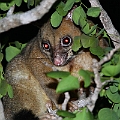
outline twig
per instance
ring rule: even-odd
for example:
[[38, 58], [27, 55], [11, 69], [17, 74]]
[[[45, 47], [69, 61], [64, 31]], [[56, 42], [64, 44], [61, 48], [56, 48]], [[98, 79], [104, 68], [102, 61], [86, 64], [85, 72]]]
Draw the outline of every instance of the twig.
[[89, 3], [90, 1], [92, 7], [100, 7], [101, 11], [100, 19], [105, 29], [110, 37], [113, 41], [115, 48], [110, 51], [107, 55], [102, 58], [104, 59], [102, 59], [98, 62], [95, 58], [93, 61], [93, 71], [95, 76], [94, 80], [96, 85], [96, 87], [93, 94], [88, 97], [87, 100], [90, 104], [87, 105], [87, 106], [91, 112], [92, 112], [95, 106], [95, 104], [98, 98], [98, 96], [101, 90], [103, 85], [105, 85], [105, 83], [109, 82], [112, 80], [105, 81], [107, 82], [102, 83], [100, 79], [100, 75], [99, 71], [101, 67], [101, 65], [107, 61], [109, 61], [117, 50], [120, 49], [120, 44], [117, 43], [120, 43], [120, 36], [116, 29], [114, 27], [109, 17], [104, 9], [103, 9], [98, 0], [89, 0]]
[[9, 11], [7, 12], [7, 16], [9, 16], [13, 14], [15, 8], [15, 4], [14, 6], [10, 7]]
[[106, 62], [110, 60], [116, 51], [120, 49], [120, 44], [118, 45], [107, 54], [107, 55], [103, 57], [104, 58], [100, 60], [98, 64], [99, 64], [99, 66]]
[[106, 81], [102, 83], [100, 79], [99, 69], [100, 69], [102, 64], [111, 59], [115, 52], [119, 49], [120, 49], [120, 46], [115, 47], [117, 48], [111, 50], [110, 53], [109, 53], [102, 59], [98, 62], [95, 58], [93, 61], [93, 71], [95, 76], [94, 81], [95, 81], [96, 87], [93, 94], [91, 96], [90, 95], [88, 99], [90, 104], [87, 105], [88, 109], [92, 112], [95, 106], [95, 104], [98, 98], [98, 96], [102, 88], [102, 86], [109, 82], [114, 81], [112, 79], [110, 80], [106, 80]]
[[70, 98], [69, 92], [65, 92], [64, 95], [65, 93], [65, 98], [63, 103], [62, 104], [62, 110], [66, 110], [67, 105]]
[[0, 120], [5, 120], [4, 114], [3, 110], [4, 112], [2, 102], [0, 98]]

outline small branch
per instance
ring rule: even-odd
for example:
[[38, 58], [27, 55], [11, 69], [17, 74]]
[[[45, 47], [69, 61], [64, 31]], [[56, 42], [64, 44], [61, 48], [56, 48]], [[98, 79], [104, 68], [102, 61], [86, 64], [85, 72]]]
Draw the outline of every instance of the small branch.
[[[9, 16], [6, 17], [0, 20], [0, 33], [4, 32], [12, 28], [14, 28], [18, 26], [27, 24], [37, 20], [41, 18], [42, 18], [43, 14], [44, 16], [46, 12], [47, 13], [55, 1], [58, 1], [56, 0], [43, 0], [43, 1], [39, 3], [41, 4], [35, 7], [35, 8], [24, 13], [22, 13], [11, 15], [8, 13]], [[11, 12], [12, 7], [10, 10]]]
[[100, 7], [101, 11], [100, 19], [105, 29], [110, 37], [113, 41], [115, 48], [110, 51], [107, 55], [102, 58], [104, 59], [102, 59], [98, 62], [95, 58], [93, 61], [93, 71], [95, 76], [94, 80], [96, 85], [96, 87], [93, 94], [88, 97], [87, 100], [88, 106], [87, 104], [88, 109], [92, 112], [95, 106], [95, 104], [98, 98], [98, 96], [102, 88], [102, 86], [109, 82], [113, 81], [112, 80], [108, 80], [102, 83], [100, 79], [100, 75], [99, 71], [101, 67], [102, 64], [110, 60], [114, 54], [119, 48], [120, 50], [120, 36], [116, 29], [114, 27], [111, 21], [111, 20], [104, 9], [103, 9], [98, 0], [89, 0], [89, 3], [90, 1], [92, 7]]
[[1, 99], [0, 100], [0, 120], [5, 120], [3, 107]]
[[92, 7], [100, 7], [101, 11], [100, 19], [104, 27], [104, 29], [105, 29], [112, 40], [115, 47], [117, 47], [120, 43], [120, 35], [116, 29], [115, 28], [113, 24], [112, 23], [111, 19], [110, 18], [104, 9], [103, 9], [98, 0], [89, 0], [89, 2], [90, 2]]
[[65, 93], [65, 98], [63, 103], [62, 104], [62, 110], [66, 110], [68, 102], [70, 98], [69, 92], [65, 92], [64, 95]]
[[8, 12], [7, 11], [7, 16], [9, 16], [13, 14], [15, 7], [16, 6], [12, 6], [12, 8], [11, 6]]
[[99, 71], [100, 66], [99, 65], [99, 61], [98, 63], [96, 59], [94, 59], [93, 62], [93, 71], [95, 76], [94, 81], [95, 81], [96, 87], [93, 94], [89, 96], [88, 100], [90, 101], [88, 102], [92, 104], [89, 105], [88, 103], [88, 106], [87, 106], [90, 111], [92, 112], [95, 106], [95, 104], [98, 98], [98, 96], [101, 90], [102, 86], [101, 80], [100, 79], [100, 75], [98, 71]]
[[107, 80], [103, 82], [102, 81], [102, 86], [103, 86], [107, 83], [113, 82], [113, 78], [109, 79], [111, 80]]
[[117, 48], [112, 49], [107, 55], [103, 57], [104, 58], [100, 60], [98, 64], [99, 64], [99, 66], [106, 62], [110, 60], [116, 51], [120, 49], [120, 45], [118, 46], [115, 47]]

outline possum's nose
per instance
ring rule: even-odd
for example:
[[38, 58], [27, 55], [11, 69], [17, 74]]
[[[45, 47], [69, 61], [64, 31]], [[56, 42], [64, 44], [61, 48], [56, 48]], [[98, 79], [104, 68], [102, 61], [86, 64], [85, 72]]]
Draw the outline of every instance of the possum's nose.
[[66, 60], [67, 54], [62, 54], [58, 53], [54, 55], [54, 57], [53, 61], [54, 65], [59, 66], [64, 66], [62, 65], [66, 64]]

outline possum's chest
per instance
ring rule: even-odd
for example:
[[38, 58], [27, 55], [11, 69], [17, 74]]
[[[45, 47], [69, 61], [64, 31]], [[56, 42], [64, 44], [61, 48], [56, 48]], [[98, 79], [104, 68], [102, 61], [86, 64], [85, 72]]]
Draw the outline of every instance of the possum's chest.
[[61, 67], [55, 67], [57, 70], [62, 71], [67, 71], [71, 73], [71, 75], [78, 77], [79, 76], [78, 73], [80, 69], [82, 69], [92, 71], [92, 62], [94, 57], [89, 53], [91, 52], [84, 52], [82, 53], [77, 56], [70, 62], [65, 66]]

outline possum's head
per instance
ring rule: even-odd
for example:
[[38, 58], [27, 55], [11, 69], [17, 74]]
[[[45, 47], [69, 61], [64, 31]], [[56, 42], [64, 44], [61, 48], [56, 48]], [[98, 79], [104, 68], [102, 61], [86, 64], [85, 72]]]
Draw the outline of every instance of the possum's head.
[[69, 20], [63, 19], [62, 23], [61, 24], [58, 28], [52, 28], [51, 24], [49, 23], [51, 22], [47, 22], [41, 29], [39, 35], [40, 45], [41, 51], [47, 55], [53, 63], [54, 65], [59, 66], [63, 66], [67, 64], [74, 56], [74, 51], [73, 53], [71, 46], [72, 48], [73, 41], [75, 36], [77, 36], [81, 34], [80, 30], [75, 26], [73, 22]]

